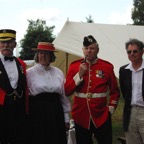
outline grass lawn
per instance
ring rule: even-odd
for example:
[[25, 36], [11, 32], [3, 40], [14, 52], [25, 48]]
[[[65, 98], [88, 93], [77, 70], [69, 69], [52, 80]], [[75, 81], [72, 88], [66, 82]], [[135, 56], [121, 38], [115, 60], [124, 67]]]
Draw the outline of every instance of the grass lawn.
[[113, 132], [113, 144], [118, 144], [118, 142], [117, 137], [122, 136], [124, 136], [124, 133], [122, 127], [122, 117], [123, 105], [124, 103], [122, 98], [120, 98], [119, 104], [113, 116], [112, 117]]

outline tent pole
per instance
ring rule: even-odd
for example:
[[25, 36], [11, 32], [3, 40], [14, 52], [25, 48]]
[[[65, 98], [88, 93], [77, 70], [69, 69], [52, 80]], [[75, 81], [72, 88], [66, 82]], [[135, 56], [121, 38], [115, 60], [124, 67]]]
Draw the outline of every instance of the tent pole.
[[66, 74], [68, 70], [68, 53], [64, 53], [66, 54]]

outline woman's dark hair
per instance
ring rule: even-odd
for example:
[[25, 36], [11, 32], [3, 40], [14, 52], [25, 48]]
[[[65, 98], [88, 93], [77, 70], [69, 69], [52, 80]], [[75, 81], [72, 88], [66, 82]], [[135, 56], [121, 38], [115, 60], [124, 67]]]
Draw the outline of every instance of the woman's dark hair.
[[[55, 61], [56, 57], [54, 54], [54, 52], [50, 51], [45, 51], [50, 54], [51, 60], [50, 61], [51, 63]], [[39, 62], [38, 57], [38, 52], [40, 51], [38, 51], [35, 53], [34, 60], [37, 64]]]

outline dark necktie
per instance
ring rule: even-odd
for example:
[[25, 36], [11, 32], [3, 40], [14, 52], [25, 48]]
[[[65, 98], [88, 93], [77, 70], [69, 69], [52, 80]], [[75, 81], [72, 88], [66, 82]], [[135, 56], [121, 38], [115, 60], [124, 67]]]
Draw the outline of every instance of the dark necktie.
[[8, 60], [13, 61], [14, 57], [8, 57], [6, 56], [3, 58], [7, 61]]

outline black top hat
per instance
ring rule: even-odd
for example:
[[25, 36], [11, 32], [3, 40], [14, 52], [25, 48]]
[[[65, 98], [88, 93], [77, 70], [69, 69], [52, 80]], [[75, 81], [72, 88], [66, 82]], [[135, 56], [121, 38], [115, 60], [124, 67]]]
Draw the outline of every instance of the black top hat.
[[12, 39], [16, 39], [16, 31], [11, 29], [1, 29], [0, 32], [0, 41], [8, 41]]
[[83, 46], [86, 47], [90, 46], [92, 44], [97, 43], [96, 39], [91, 35], [84, 37]]

